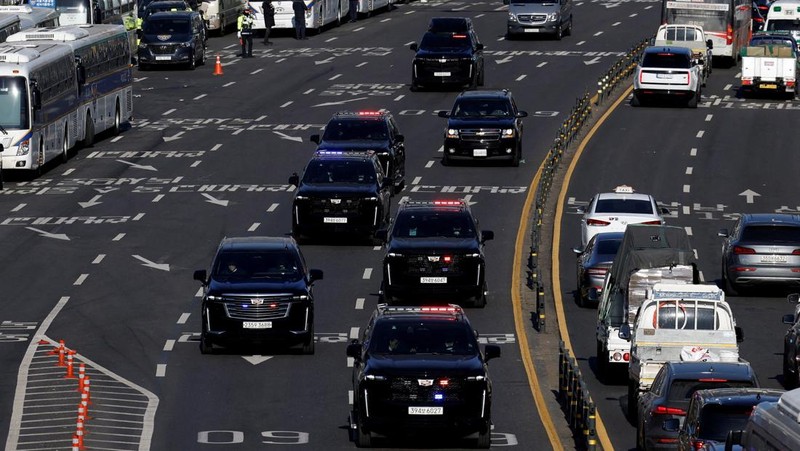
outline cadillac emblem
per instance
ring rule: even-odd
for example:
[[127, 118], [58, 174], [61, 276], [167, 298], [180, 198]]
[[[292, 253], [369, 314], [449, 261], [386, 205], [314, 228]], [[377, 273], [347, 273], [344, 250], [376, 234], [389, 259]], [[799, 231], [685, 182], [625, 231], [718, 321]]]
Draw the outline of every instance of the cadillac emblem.
[[250, 302], [252, 305], [261, 305], [264, 303], [264, 299], [260, 298], [252, 298], [251, 297]]
[[429, 256], [427, 257], [429, 262], [439, 262], [440, 260], [440, 256]]
[[418, 379], [418, 382], [419, 386], [425, 387], [429, 387], [433, 385], [434, 380], [430, 379]]
[[340, 199], [330, 199], [330, 202], [335, 205], [341, 204], [342, 200]]

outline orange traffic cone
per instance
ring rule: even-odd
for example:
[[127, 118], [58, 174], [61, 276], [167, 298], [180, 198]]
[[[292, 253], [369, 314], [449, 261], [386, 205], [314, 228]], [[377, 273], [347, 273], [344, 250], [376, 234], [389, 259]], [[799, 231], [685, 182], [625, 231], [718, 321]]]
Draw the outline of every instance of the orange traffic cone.
[[223, 71], [219, 55], [216, 56], [216, 61], [214, 70], [213, 75], [223, 75]]

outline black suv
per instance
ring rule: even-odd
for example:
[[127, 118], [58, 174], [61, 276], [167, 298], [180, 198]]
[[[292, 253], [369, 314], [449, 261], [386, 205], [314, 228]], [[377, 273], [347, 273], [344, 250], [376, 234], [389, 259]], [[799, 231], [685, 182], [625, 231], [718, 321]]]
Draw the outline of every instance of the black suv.
[[221, 240], [209, 272], [201, 270], [194, 271], [194, 279], [200, 281], [204, 287], [202, 303], [202, 328], [199, 348], [203, 354], [214, 353], [214, 344], [230, 344], [236, 342], [281, 342], [291, 345], [301, 345], [303, 354], [314, 354], [314, 309], [312, 287], [314, 282], [323, 278], [322, 270], [308, 269], [298, 246], [292, 238], [280, 237], [232, 237]]
[[[415, 43], [410, 44], [410, 49], [416, 52], [412, 65], [412, 72], [411, 89], [415, 90], [421, 87], [427, 87], [447, 85], [456, 86], [468, 85], [471, 87], [484, 86], [484, 68], [483, 45], [479, 40], [469, 18], [451, 18], [446, 25], [444, 21], [435, 18], [431, 21], [430, 30], [426, 32], [419, 44]], [[437, 31], [457, 29], [460, 31]], [[458, 25], [459, 21], [463, 21], [464, 25]]]
[[396, 193], [401, 191], [405, 184], [405, 158], [404, 137], [401, 133], [394, 118], [390, 112], [383, 110], [379, 111], [342, 111], [334, 114], [326, 126], [322, 138], [317, 134], [311, 135], [310, 140], [318, 145], [317, 150], [372, 150], [376, 152], [386, 175], [393, 178]]
[[207, 35], [204, 23], [199, 13], [194, 11], [167, 11], [149, 14], [142, 24], [142, 28], [139, 33], [140, 41], [137, 54], [140, 70], [144, 70], [154, 65], [184, 65], [193, 71], [198, 64], [204, 64]]
[[457, 159], [475, 161], [482, 161], [492, 159], [500, 159], [507, 160], [511, 166], [519, 166], [522, 149], [523, 127], [522, 118], [527, 117], [527, 112], [518, 110], [512, 94], [508, 89], [501, 90], [463, 91], [456, 99], [451, 112], [439, 111], [438, 116], [448, 119], [444, 141], [443, 165], [447, 165]]
[[391, 177], [386, 177], [375, 153], [371, 151], [317, 151], [306, 166], [302, 179], [295, 173], [289, 179], [289, 184], [297, 186], [292, 211], [292, 233], [296, 240], [309, 235], [328, 236], [329, 232], [344, 232], [360, 235], [368, 235], [371, 240], [376, 231], [384, 227], [390, 221], [391, 198], [393, 194], [393, 181]]
[[475, 307], [485, 307], [487, 292], [483, 248], [486, 241], [494, 238], [494, 232], [487, 230], [481, 231], [467, 203], [462, 200], [454, 201], [402, 202], [390, 230], [380, 230], [376, 236], [387, 244], [383, 265], [383, 279], [380, 293], [385, 302], [392, 303], [397, 298], [403, 299], [413, 297], [424, 302], [441, 299], [470, 300]]
[[486, 345], [482, 356], [479, 348], [476, 331], [472, 328], [462, 309], [456, 305], [432, 307], [395, 307], [379, 304], [363, 333], [360, 343], [354, 339], [347, 347], [347, 356], [353, 357], [353, 409], [350, 416], [350, 426], [353, 437], [358, 447], [370, 447], [373, 433], [387, 436], [400, 435], [409, 430], [426, 430], [437, 434], [452, 433], [463, 437], [477, 433], [478, 448], [490, 448], [492, 386], [486, 363], [502, 353], [497, 345]]

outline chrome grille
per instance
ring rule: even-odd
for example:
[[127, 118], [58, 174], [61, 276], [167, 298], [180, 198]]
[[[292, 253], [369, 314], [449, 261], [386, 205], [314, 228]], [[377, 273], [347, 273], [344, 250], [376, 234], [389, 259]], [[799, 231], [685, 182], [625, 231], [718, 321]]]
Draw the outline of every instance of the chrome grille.
[[464, 129], [459, 131], [459, 135], [463, 141], [483, 142], [496, 141], [500, 140], [502, 129]]
[[[448, 385], [445, 387], [441, 386], [437, 378], [432, 386], [421, 386], [418, 380], [427, 378], [396, 378], [391, 381], [390, 397], [392, 401], [409, 402], [424, 402], [459, 401], [463, 399], [463, 381], [458, 379], [448, 379]], [[444, 399], [440, 400], [435, 400], [435, 394], [442, 394]]]
[[159, 45], [150, 45], [151, 51], [155, 54], [174, 54], [178, 48], [180, 44], [161, 44]]
[[412, 255], [407, 257], [407, 270], [409, 274], [425, 274], [458, 275], [463, 272], [462, 264], [464, 257], [457, 255], [451, 255], [451, 262], [445, 262], [443, 256], [439, 255], [427, 255]]
[[520, 14], [516, 16], [520, 23], [542, 23], [546, 21], [546, 14]]
[[341, 214], [358, 213], [362, 200], [357, 198], [339, 199], [318, 199], [311, 199], [311, 212], [318, 214]]

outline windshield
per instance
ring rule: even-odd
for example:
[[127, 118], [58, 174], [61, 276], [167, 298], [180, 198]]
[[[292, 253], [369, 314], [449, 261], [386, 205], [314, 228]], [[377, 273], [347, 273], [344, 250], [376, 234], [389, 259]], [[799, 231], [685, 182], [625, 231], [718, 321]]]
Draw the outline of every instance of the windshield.
[[650, 200], [628, 199], [599, 199], [595, 208], [595, 213], [620, 213], [643, 214], [653, 214], [653, 209]]
[[740, 241], [771, 243], [800, 243], [800, 227], [782, 226], [770, 226], [772, 225], [758, 226], [752, 225], [744, 228]]
[[642, 67], [649, 68], [682, 68], [686, 69], [691, 68], [691, 60], [688, 54], [681, 54], [662, 52], [660, 53], [645, 53], [643, 60]]
[[29, 121], [29, 114], [27, 85], [24, 77], [0, 77], [0, 125], [5, 128], [10, 129], [26, 129], [30, 128]]
[[768, 31], [800, 31], [800, 20], [769, 20], [767, 28]]
[[711, 32], [726, 32], [727, 28], [729, 13], [729, 6], [726, 1], [708, 2], [693, 2], [665, 1], [666, 6], [664, 23], [669, 24], [680, 24], [701, 26], [706, 33]]
[[446, 320], [428, 320], [424, 318], [404, 319], [381, 321], [377, 322], [372, 333], [369, 346], [369, 352], [376, 354], [384, 354], [403, 355], [428, 353], [431, 354], [443, 354], [473, 356], [478, 353], [478, 344], [473, 333], [464, 324]]
[[184, 18], [166, 18], [154, 19], [152, 18], [144, 22], [143, 27], [143, 32], [146, 34], [161, 34], [165, 35], [186, 34], [191, 34], [191, 28], [189, 20]]
[[724, 443], [730, 430], [744, 430], [754, 406], [744, 405], [732, 405], [728, 406], [712, 404], [704, 407], [700, 416], [699, 439], [720, 441]]
[[263, 278], [278, 279], [288, 281], [295, 281], [301, 278], [300, 264], [293, 254], [285, 251], [231, 251], [220, 254], [212, 273], [212, 277], [218, 280], [233, 279], [254, 279]]
[[754, 384], [750, 381], [713, 381], [691, 380], [679, 379], [671, 382], [668, 397], [669, 401], [688, 401], [696, 390], [701, 390], [723, 388], [752, 388]]
[[435, 33], [429, 32], [424, 35], [419, 47], [420, 49], [429, 50], [456, 49], [460, 50], [471, 48], [471, 43], [467, 34], [451, 33]]
[[314, 184], [344, 183], [351, 184], [372, 184], [376, 183], [376, 173], [374, 165], [368, 160], [334, 160], [316, 159], [309, 163], [303, 178], [303, 183]]
[[495, 117], [507, 117], [511, 116], [511, 110], [509, 102], [499, 99], [463, 99], [454, 106], [453, 117], [484, 117], [488, 116]]
[[88, 10], [89, 0], [58, 0], [57, 9], [60, 10], [73, 9], [84, 8], [84, 10]]
[[434, 237], [457, 238], [475, 238], [476, 232], [468, 215], [458, 212], [436, 211], [418, 211], [416, 212], [407, 212], [397, 216], [392, 235], [399, 238], [419, 238]]
[[596, 245], [596, 254], [602, 255], [615, 256], [621, 244], [622, 239], [608, 239], [606, 240], [598, 241]]
[[389, 135], [387, 124], [383, 120], [365, 119], [350, 119], [348, 120], [333, 120], [326, 126], [323, 138], [324, 141], [363, 140], [371, 140], [384, 141], [388, 139]]

